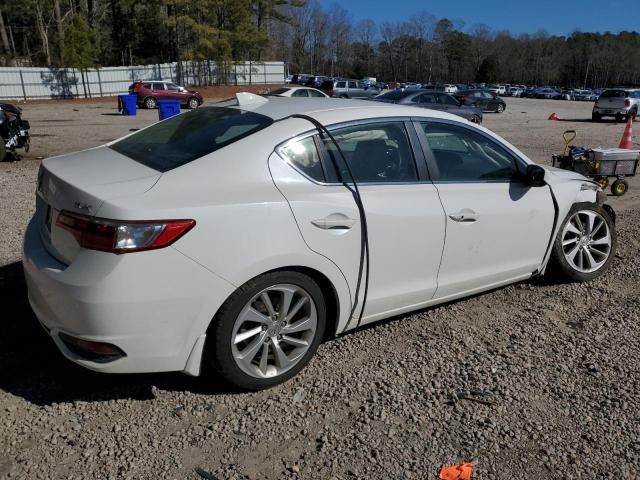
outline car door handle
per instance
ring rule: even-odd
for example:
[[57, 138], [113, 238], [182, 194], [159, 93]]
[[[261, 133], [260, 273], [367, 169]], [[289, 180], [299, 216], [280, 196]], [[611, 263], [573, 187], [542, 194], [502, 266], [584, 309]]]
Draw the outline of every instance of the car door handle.
[[356, 220], [350, 218], [345, 215], [341, 214], [332, 214], [327, 217], [319, 219], [313, 220], [311, 222], [313, 225], [321, 229], [330, 230], [347, 230], [351, 228], [356, 222]]
[[464, 209], [460, 211], [450, 214], [449, 218], [454, 221], [464, 223], [468, 223], [477, 221], [479, 217], [473, 210], [468, 209]]

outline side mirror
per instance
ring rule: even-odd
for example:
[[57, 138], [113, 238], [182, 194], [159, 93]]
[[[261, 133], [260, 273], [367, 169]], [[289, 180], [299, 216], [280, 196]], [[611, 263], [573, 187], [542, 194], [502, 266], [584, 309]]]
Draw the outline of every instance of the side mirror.
[[527, 166], [525, 176], [525, 183], [532, 187], [538, 187], [546, 185], [544, 179], [545, 173], [545, 169], [539, 165], [531, 164]]

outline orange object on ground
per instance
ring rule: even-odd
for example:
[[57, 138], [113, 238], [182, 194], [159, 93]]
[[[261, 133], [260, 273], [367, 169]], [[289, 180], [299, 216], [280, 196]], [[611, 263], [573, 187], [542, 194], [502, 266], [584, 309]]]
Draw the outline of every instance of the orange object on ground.
[[465, 463], [457, 465], [443, 467], [440, 472], [439, 477], [440, 480], [472, 480], [473, 467], [473, 463]]
[[633, 117], [629, 115], [625, 129], [618, 148], [627, 149], [633, 149], [632, 138], [632, 131]]
[[550, 120], [559, 120], [559, 118], [555, 112], [554, 112], [547, 118]]

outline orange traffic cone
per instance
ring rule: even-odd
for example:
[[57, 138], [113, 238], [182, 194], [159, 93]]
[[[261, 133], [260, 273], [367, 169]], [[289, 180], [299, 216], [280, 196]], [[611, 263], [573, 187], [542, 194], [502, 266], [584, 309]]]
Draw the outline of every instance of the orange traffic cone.
[[555, 120], [555, 121], [559, 120], [559, 118], [555, 112], [554, 112], [547, 118], [550, 120]]
[[629, 115], [625, 129], [618, 148], [625, 149], [633, 149], [632, 138], [632, 131], [633, 117]]

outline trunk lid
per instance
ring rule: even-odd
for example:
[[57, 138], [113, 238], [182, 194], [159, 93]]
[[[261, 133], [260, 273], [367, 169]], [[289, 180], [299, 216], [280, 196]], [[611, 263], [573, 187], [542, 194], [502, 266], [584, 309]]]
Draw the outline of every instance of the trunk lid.
[[84, 215], [94, 216], [104, 202], [111, 199], [142, 194], [154, 186], [162, 174], [104, 146], [93, 149], [47, 159], [42, 164], [38, 177], [36, 209], [36, 216], [40, 225], [43, 242], [51, 254], [64, 263], [70, 264], [81, 249], [73, 234], [55, 225], [59, 211], [64, 210]]
[[596, 104], [597, 107], [603, 109], [621, 109], [625, 107], [625, 101], [628, 96], [627, 92], [623, 90], [608, 90], [603, 93], [597, 101]]

